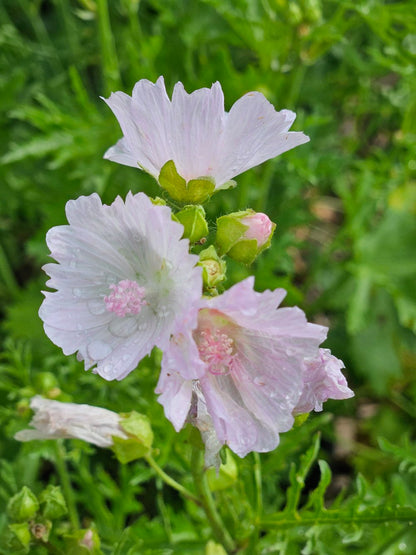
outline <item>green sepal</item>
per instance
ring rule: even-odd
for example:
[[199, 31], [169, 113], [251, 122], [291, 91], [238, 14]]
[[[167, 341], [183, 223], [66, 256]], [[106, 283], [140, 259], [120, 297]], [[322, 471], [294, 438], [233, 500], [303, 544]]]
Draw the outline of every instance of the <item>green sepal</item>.
[[226, 464], [221, 464], [218, 472], [214, 467], [210, 467], [207, 471], [207, 478], [209, 486], [211, 491], [217, 491], [226, 489], [232, 486], [236, 481], [238, 477], [238, 469], [234, 459], [231, 454], [227, 448], [226, 453]]
[[162, 206], [166, 206], [167, 204], [167, 202], [163, 199], [160, 197], [150, 197], [150, 200], [153, 205]]
[[248, 227], [240, 222], [238, 218], [244, 217], [253, 213], [253, 210], [246, 210], [222, 216], [217, 219], [216, 245], [219, 253], [222, 254], [226, 254], [240, 239], [244, 234]]
[[214, 246], [212, 245], [199, 253], [199, 259], [198, 265], [202, 267], [203, 280], [204, 286], [208, 289], [212, 289], [225, 279], [226, 269], [226, 264], [219, 256]]
[[249, 265], [254, 261], [259, 253], [256, 239], [243, 239], [236, 243], [226, 254], [233, 259], [243, 263]]
[[179, 175], [174, 162], [171, 160], [164, 164], [159, 175], [158, 181], [161, 187], [165, 189], [173, 200], [185, 204], [200, 204], [208, 200], [215, 190], [215, 180], [209, 176], [202, 176], [191, 180], [187, 183], [185, 179]]
[[305, 413], [299, 414], [295, 416], [294, 426], [292, 427], [298, 427], [302, 425], [308, 418], [310, 414], [308, 411], [307, 413]]
[[146, 416], [133, 411], [121, 417], [120, 424], [121, 428], [130, 436], [126, 439], [113, 436], [113, 446], [112, 448], [115, 453], [118, 460], [123, 464], [125, 464], [133, 460], [146, 456], [150, 451], [154, 437], [150, 422], [147, 416]]
[[208, 234], [208, 225], [205, 218], [205, 211], [201, 205], [187, 205], [180, 211], [175, 214], [175, 219], [184, 226], [184, 232], [183, 237], [188, 238], [192, 244], [197, 242]]
[[10, 519], [17, 522], [23, 522], [33, 518], [39, 509], [39, 502], [34, 494], [27, 486], [23, 486], [23, 488], [8, 501], [7, 511]]
[[28, 553], [30, 544], [32, 538], [29, 530], [28, 523], [24, 522], [25, 523], [17, 523], [9, 524], [8, 528], [12, 536], [9, 541], [9, 546], [13, 551], [17, 551], [19, 549], [24, 549], [25, 553]]
[[40, 504], [43, 505], [42, 510], [42, 515], [46, 518], [51, 519], [55, 519], [59, 518], [64, 515], [68, 512], [67, 506], [63, 495], [59, 486], [48, 485], [46, 489], [42, 491], [39, 497]]

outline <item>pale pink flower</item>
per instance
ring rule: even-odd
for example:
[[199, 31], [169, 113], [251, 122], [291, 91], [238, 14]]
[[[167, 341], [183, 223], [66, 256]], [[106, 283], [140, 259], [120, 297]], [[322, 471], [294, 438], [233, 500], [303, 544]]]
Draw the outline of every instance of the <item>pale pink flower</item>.
[[[199, 428], [198, 415], [193, 414], [198, 406], [202, 415], [203, 432], [208, 435], [204, 403], [220, 445], [226, 444], [241, 457], [252, 451], [264, 452], [272, 450], [279, 444], [279, 434], [290, 429], [294, 421], [293, 413], [298, 404], [305, 386], [308, 361], [314, 361], [320, 352], [319, 345], [326, 338], [327, 328], [307, 322], [304, 313], [298, 308], [277, 308], [286, 293], [281, 289], [259, 293], [253, 290], [254, 278], [250, 277], [234, 286], [220, 296], [202, 300], [189, 314], [187, 319], [172, 338], [163, 356], [161, 374], [156, 391], [167, 416], [177, 430], [181, 429], [188, 416]], [[350, 396], [337, 390], [338, 399]], [[329, 387], [326, 392], [333, 394]]]
[[254, 214], [249, 214], [241, 218], [240, 222], [249, 227], [244, 233], [242, 239], [256, 239], [258, 248], [262, 247], [270, 238], [271, 234], [273, 231], [273, 224], [267, 215], [263, 213], [252, 213]]
[[67, 202], [66, 209], [69, 225], [54, 227], [47, 233], [47, 241], [52, 256], [59, 264], [45, 264], [44, 269], [51, 279], [46, 284], [56, 292], [45, 292], [45, 298], [39, 312], [47, 335], [67, 355], [78, 351], [78, 360], [84, 360], [86, 370], [97, 364], [95, 371], [106, 379], [122, 379], [137, 366], [138, 362], [156, 346], [163, 348], [168, 342], [177, 320], [181, 320], [190, 303], [199, 299], [202, 291], [201, 268], [195, 267], [198, 257], [188, 253], [189, 241], [181, 238], [184, 226], [171, 220], [171, 211], [167, 206], [154, 206], [146, 195], [128, 193], [125, 203], [119, 196], [111, 206], [103, 205], [97, 194]]
[[159, 77], [155, 84], [145, 79], [138, 81], [134, 87], [131, 97], [123, 92], [112, 93], [106, 101], [117, 118], [124, 136], [105, 153], [104, 157], [115, 162], [145, 170], [157, 180], [164, 164], [172, 159], [178, 172], [186, 181], [197, 178], [209, 176], [215, 180], [216, 189], [227, 188], [231, 179], [237, 175], [309, 140], [302, 132], [288, 132], [297, 115], [289, 110], [276, 111], [260, 92], [249, 92], [239, 99], [232, 107], [229, 113], [224, 111], [224, 98], [220, 83], [214, 83], [210, 89], [202, 88], [188, 94], [180, 81], [175, 85], [171, 101], [167, 94], [163, 77]]
[[30, 406], [35, 413], [30, 423], [33, 428], [20, 431], [15, 434], [15, 440], [22, 441], [67, 438], [79, 439], [101, 447], [111, 447], [113, 443], [113, 437], [118, 437], [124, 439], [128, 437], [120, 425], [120, 417], [117, 413], [103, 408], [82, 404], [67, 403], [46, 399], [40, 396], [36, 396], [31, 399]]
[[351, 397], [355, 394], [348, 386], [345, 378], [341, 371], [344, 366], [343, 362], [332, 355], [328, 349], [320, 349], [317, 355], [314, 359], [306, 361], [305, 365], [304, 382], [303, 390], [300, 398], [294, 410], [295, 414], [307, 413], [313, 410], [318, 412], [322, 410], [322, 404], [329, 399], [346, 399]]

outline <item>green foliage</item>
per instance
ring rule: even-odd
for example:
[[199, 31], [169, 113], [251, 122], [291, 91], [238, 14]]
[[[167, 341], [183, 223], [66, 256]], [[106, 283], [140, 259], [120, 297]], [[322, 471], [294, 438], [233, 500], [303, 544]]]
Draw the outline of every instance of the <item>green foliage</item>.
[[[164, 76], [169, 89], [180, 79], [188, 91], [221, 81], [227, 108], [246, 91], [259, 90], [277, 107], [296, 110], [298, 117], [295, 129], [305, 130], [312, 142], [239, 176], [235, 190], [216, 192], [205, 207], [209, 228], [213, 233], [217, 215], [249, 208], [268, 214], [278, 227], [271, 245], [254, 264], [257, 290], [285, 287], [288, 305], [299, 304], [312, 321], [331, 325], [327, 346], [346, 363], [349, 380], [357, 399], [330, 405], [281, 437], [281, 445], [272, 453], [232, 459], [208, 476], [220, 517], [242, 553], [312, 554], [361, 553], [394, 555], [414, 553], [416, 512], [414, 419], [416, 415], [416, 289], [414, 285], [416, 232], [415, 69], [416, 16], [413, 1], [351, 0], [180, 0], [62, 0], [41, 2], [4, 0], [0, 6], [0, 134], [2, 138], [0, 224], [0, 340], [0, 553], [46, 553], [51, 543], [61, 553], [133, 554], [139, 553], [223, 553], [200, 506], [165, 483], [143, 458], [121, 465], [111, 451], [68, 440], [63, 453], [50, 442], [17, 443], [12, 437], [30, 421], [29, 399], [36, 394], [58, 400], [93, 404], [123, 413], [135, 410], [149, 418], [154, 435], [152, 452], [160, 468], [193, 495], [188, 430], [175, 434], [154, 395], [160, 355], [156, 351], [121, 383], [109, 383], [85, 371], [74, 357], [65, 357], [46, 337], [37, 314], [46, 278], [39, 268], [49, 259], [44, 237], [49, 227], [65, 223], [65, 201], [97, 190], [106, 203], [130, 190], [163, 197], [166, 193], [145, 172], [102, 160], [103, 154], [121, 135], [117, 122], [99, 97], [120, 89], [129, 93], [137, 79]], [[32, 515], [6, 513], [24, 491], [30, 491], [40, 505]], [[249, 275], [243, 263], [228, 264], [228, 285]], [[199, 194], [211, 195], [214, 184], [199, 180], [190, 187]], [[322, 447], [314, 433], [322, 433]]]

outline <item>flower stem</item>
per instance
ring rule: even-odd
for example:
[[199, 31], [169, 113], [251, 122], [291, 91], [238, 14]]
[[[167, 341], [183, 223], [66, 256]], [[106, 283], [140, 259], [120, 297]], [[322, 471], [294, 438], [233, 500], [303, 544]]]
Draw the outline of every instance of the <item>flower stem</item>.
[[65, 460], [65, 450], [61, 440], [57, 440], [55, 443], [55, 462], [60, 481], [63, 491], [64, 497], [67, 503], [69, 519], [74, 530], [80, 530], [80, 523], [77, 511], [74, 497]]
[[225, 547], [227, 553], [231, 553], [235, 551], [235, 543], [225, 526], [216, 508], [207, 480], [203, 465], [203, 455], [202, 451], [197, 445], [193, 445], [191, 459], [191, 471], [193, 475], [195, 487], [200, 499], [201, 503], [216, 539]]
[[144, 458], [153, 469], [156, 473], [166, 484], [175, 489], [185, 497], [195, 503], [199, 506], [201, 506], [201, 501], [188, 490], [170, 476], [164, 472], [164, 471], [156, 462], [151, 455], [148, 455]]

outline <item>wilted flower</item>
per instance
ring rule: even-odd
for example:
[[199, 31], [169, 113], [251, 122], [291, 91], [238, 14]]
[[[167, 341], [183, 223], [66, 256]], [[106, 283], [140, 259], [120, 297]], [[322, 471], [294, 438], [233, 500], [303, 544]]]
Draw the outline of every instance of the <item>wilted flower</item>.
[[202, 287], [201, 269], [194, 266], [199, 259], [188, 252], [189, 241], [181, 238], [184, 227], [171, 219], [171, 211], [167, 206], [154, 206], [146, 195], [128, 193], [125, 203], [119, 196], [111, 206], [103, 205], [97, 194], [67, 202], [66, 209], [69, 225], [54, 227], [47, 233], [47, 241], [52, 256], [59, 264], [46, 264], [43, 269], [51, 278], [46, 284], [57, 292], [47, 292], [39, 313], [48, 337], [68, 355], [78, 350], [78, 360], [84, 360], [86, 370], [97, 364], [96, 372], [106, 379], [122, 379], [137, 366], [138, 362], [156, 346], [163, 348], [167, 343], [177, 321], [193, 301], [200, 298]]
[[322, 410], [322, 404], [329, 399], [345, 399], [353, 396], [353, 392], [348, 386], [345, 378], [341, 371], [344, 366], [343, 362], [332, 355], [328, 349], [320, 349], [317, 355], [314, 359], [306, 361], [304, 377], [304, 387], [300, 398], [294, 410], [295, 414], [307, 413], [313, 410], [318, 412]]
[[[272, 450], [279, 444], [279, 433], [289, 430], [294, 422], [294, 411], [298, 405], [305, 387], [305, 379], [309, 380], [311, 369], [308, 365], [322, 353], [318, 346], [326, 338], [327, 328], [307, 322], [304, 313], [298, 308], [277, 308], [286, 293], [282, 289], [258, 293], [253, 290], [254, 278], [250, 277], [235, 285], [220, 296], [203, 300], [172, 339], [163, 357], [161, 374], [156, 391], [161, 394], [159, 400], [177, 431], [181, 429], [187, 417], [200, 428], [195, 410], [201, 402], [205, 404], [220, 445], [226, 444], [241, 457], [252, 451], [264, 452]], [[336, 379], [330, 387], [325, 387], [325, 395], [316, 394], [322, 400], [326, 397], [349, 398], [353, 393], [342, 384], [337, 388]], [[203, 433], [214, 443], [206, 428], [208, 419], [201, 404]], [[330, 366], [332, 357], [325, 350], [326, 364]]]
[[40, 396], [36, 396], [31, 399], [30, 406], [35, 412], [30, 424], [34, 428], [20, 431], [15, 434], [15, 439], [22, 441], [65, 438], [80, 439], [100, 447], [111, 447], [115, 436], [126, 440], [127, 436], [120, 426], [120, 416], [116, 413], [103, 408], [82, 404], [67, 403], [46, 399]]
[[309, 140], [302, 132], [288, 132], [297, 115], [289, 110], [276, 111], [260, 92], [248, 92], [234, 104], [229, 113], [224, 111], [224, 98], [220, 83], [214, 83], [210, 89], [201, 88], [188, 95], [180, 81], [175, 85], [171, 101], [167, 94], [163, 77], [159, 77], [155, 84], [145, 79], [137, 81], [131, 97], [122, 92], [112, 93], [106, 101], [118, 120], [124, 136], [105, 153], [105, 158], [126, 165], [143, 169], [158, 180], [162, 167], [169, 161], [173, 161], [179, 175], [187, 181], [207, 176], [214, 181], [215, 189], [228, 188], [233, 177]]

